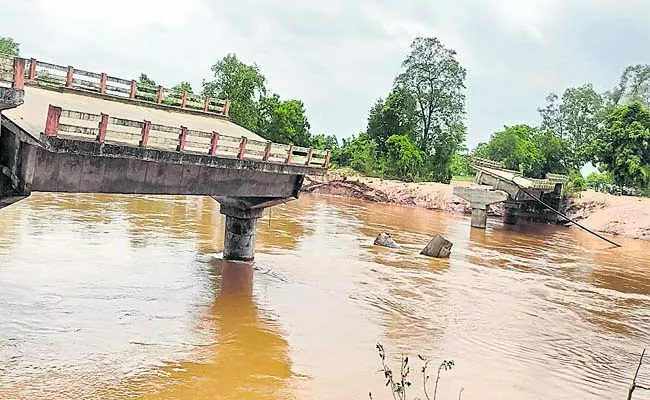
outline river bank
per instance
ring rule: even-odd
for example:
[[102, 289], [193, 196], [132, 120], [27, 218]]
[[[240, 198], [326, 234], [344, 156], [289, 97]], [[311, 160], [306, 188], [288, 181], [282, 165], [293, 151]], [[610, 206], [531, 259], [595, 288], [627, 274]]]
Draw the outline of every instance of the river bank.
[[[458, 214], [468, 214], [470, 210], [469, 203], [453, 195], [453, 187], [458, 186], [474, 186], [472, 181], [453, 181], [449, 184], [430, 182], [412, 183], [353, 175], [348, 172], [335, 170], [328, 172], [324, 177], [306, 178], [304, 191], [312, 194], [358, 199], [380, 203], [437, 210]], [[612, 235], [644, 240], [650, 240], [650, 199], [626, 196], [617, 196], [588, 190], [571, 199], [567, 211], [568, 216], [579, 221], [585, 226], [595, 231]], [[488, 213], [492, 216], [500, 216], [500, 207], [493, 207]]]

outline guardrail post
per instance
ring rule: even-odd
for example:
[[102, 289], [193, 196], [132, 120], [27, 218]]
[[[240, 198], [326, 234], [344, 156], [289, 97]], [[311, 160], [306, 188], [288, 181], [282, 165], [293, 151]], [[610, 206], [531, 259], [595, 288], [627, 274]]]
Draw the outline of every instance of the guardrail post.
[[35, 80], [36, 76], [36, 71], [37, 61], [35, 58], [31, 58], [30, 61], [30, 68], [28, 78], [31, 81]]
[[246, 136], [242, 136], [241, 139], [239, 152], [238, 157], [238, 159], [242, 160], [244, 159], [245, 151], [248, 140]]
[[327, 150], [326, 156], [324, 162], [322, 166], [324, 168], [328, 168], [330, 160], [331, 154], [331, 150]]
[[97, 140], [100, 143], [104, 143], [105, 140], [108, 123], [109, 116], [107, 114], [101, 113], [101, 118], [98, 127], [99, 133], [98, 131]]
[[223, 111], [223, 115], [228, 118], [229, 117], [230, 101], [228, 100], [226, 100]]
[[288, 151], [287, 157], [285, 161], [285, 164], [290, 164], [291, 162], [292, 157], [294, 148], [294, 146], [295, 145], [291, 144]]
[[50, 104], [48, 110], [45, 128], [44, 132], [46, 136], [52, 137], [57, 136], [59, 128], [59, 124], [62, 110], [61, 107], [57, 107]]
[[268, 141], [266, 145], [265, 152], [263, 159], [265, 162], [269, 160], [271, 151], [272, 142]]
[[208, 154], [211, 156], [215, 156], [218, 142], [220, 136], [218, 132], [214, 131], [213, 130], [212, 135], [210, 147]]
[[25, 74], [25, 59], [16, 57], [13, 61], [13, 81], [12, 88], [18, 90], [24, 90]]
[[133, 80], [131, 82], [130, 92], [130, 96], [128, 97], [132, 100], [135, 99], [137, 88], [137, 81]]
[[183, 94], [181, 104], [181, 108], [185, 108], [187, 103], [187, 91], [184, 91]]
[[204, 101], [204, 106], [203, 110], [204, 112], [208, 112], [209, 111], [210, 97], [206, 97]]
[[181, 126], [181, 131], [179, 135], [179, 142], [177, 146], [176, 151], [180, 152], [184, 152], [184, 150], [187, 134], [187, 127]]
[[307, 159], [305, 163], [306, 166], [310, 166], [313, 155], [313, 148], [310, 147], [308, 151], [307, 158]]
[[144, 120], [144, 124], [142, 128], [141, 135], [141, 139], [139, 145], [139, 147], [146, 148], [150, 131], [151, 126], [151, 122], [147, 120]]
[[100, 86], [100, 94], [105, 94], [106, 90], [107, 80], [107, 75], [106, 73], [102, 73], [101, 75]]
[[162, 103], [163, 95], [164, 91], [163, 86], [159, 86], [158, 90], [157, 99], [157, 104], [161, 104]]
[[73, 76], [74, 70], [72, 66], [68, 66], [66, 78], [66, 87], [68, 88], [72, 88], [73, 80]]

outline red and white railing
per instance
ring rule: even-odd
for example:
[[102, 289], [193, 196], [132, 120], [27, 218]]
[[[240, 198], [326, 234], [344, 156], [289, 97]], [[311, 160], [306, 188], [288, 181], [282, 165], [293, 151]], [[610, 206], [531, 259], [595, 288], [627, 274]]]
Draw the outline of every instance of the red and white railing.
[[178, 91], [160, 86], [153, 86], [142, 84], [135, 80], [128, 80], [102, 73], [91, 72], [75, 68], [71, 66], [64, 66], [37, 60], [33, 58], [27, 59], [0, 54], [0, 81], [12, 83], [13, 88], [23, 89], [25, 84], [46, 87], [58, 87], [88, 92], [135, 101], [164, 105], [181, 109], [192, 110], [229, 117], [230, 101], [201, 96], [183, 91]]
[[44, 133], [48, 137], [60, 136], [81, 140], [95, 140], [101, 143], [110, 143], [163, 150], [222, 157], [233, 157], [242, 160], [249, 160], [307, 166], [317, 168], [328, 168], [331, 151], [321, 150], [249, 139], [245, 136], [239, 137], [224, 135], [216, 131], [210, 132], [191, 130], [184, 126], [177, 127], [155, 124], [150, 121], [137, 121], [114, 117], [104, 114], [95, 114], [72, 110], [50, 105], [48, 111]]

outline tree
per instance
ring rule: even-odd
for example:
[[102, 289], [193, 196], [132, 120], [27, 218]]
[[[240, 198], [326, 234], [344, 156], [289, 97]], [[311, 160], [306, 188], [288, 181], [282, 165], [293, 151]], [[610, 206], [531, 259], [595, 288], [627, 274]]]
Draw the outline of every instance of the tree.
[[605, 116], [604, 99], [593, 88], [592, 84], [586, 84], [578, 87], [566, 89], [561, 99], [556, 94], [552, 93], [546, 98], [547, 104], [544, 108], [539, 108], [538, 110], [542, 118], [541, 128], [552, 130], [562, 139], [566, 140], [568, 147], [563, 150], [567, 153], [565, 159], [570, 167], [574, 169], [580, 169], [591, 157], [589, 153], [590, 144], [598, 133]]
[[9, 37], [0, 37], [0, 54], [4, 54], [9, 55], [14, 57], [19, 55], [19, 48], [20, 48], [19, 44]]
[[141, 84], [151, 86], [157, 86], [156, 82], [150, 78], [149, 78], [147, 74], [143, 73], [141, 73], [138, 81]]
[[333, 135], [328, 135], [321, 134], [317, 135], [313, 135], [311, 138], [311, 147], [321, 150], [335, 150], [339, 148], [338, 139]]
[[505, 168], [522, 172], [524, 175], [535, 178], [544, 178], [547, 173], [566, 173], [567, 169], [564, 160], [564, 150], [566, 146], [564, 141], [552, 131], [545, 129], [534, 128], [527, 125], [515, 125], [517, 126], [506, 127], [501, 131], [494, 133], [488, 143], [478, 145], [474, 152], [475, 156], [501, 162]]
[[278, 94], [272, 95], [274, 96], [262, 98], [259, 104], [259, 116], [256, 130], [266, 139], [275, 142], [288, 144], [291, 143], [301, 146], [310, 146], [311, 142], [310, 125], [306, 116], [304, 105], [300, 100], [292, 100], [282, 101]]
[[644, 108], [640, 102], [634, 102], [629, 105], [620, 107], [611, 112], [606, 121], [604, 127], [594, 144], [594, 152], [595, 160], [603, 170], [612, 174], [614, 181], [617, 185], [632, 187], [640, 189], [648, 189], [650, 182], [650, 110]]
[[650, 107], [650, 65], [635, 65], [633, 66], [628, 66], [624, 71], [620, 79], [619, 85], [605, 94], [608, 101], [610, 109], [637, 101], [641, 103], [644, 107]]
[[181, 94], [185, 92], [189, 93], [193, 93], [193, 90], [190, 83], [186, 81], [183, 81], [173, 87], [172, 88], [173, 91], [177, 93]]
[[258, 120], [258, 106], [259, 100], [266, 92], [265, 84], [266, 80], [260, 71], [256, 64], [250, 65], [245, 64], [238, 59], [235, 54], [229, 54], [213, 65], [211, 69], [214, 74], [214, 81], [203, 81], [203, 92], [205, 96], [231, 100], [230, 119], [235, 123], [251, 130], [255, 130]]
[[414, 99], [409, 92], [401, 88], [396, 88], [391, 91], [385, 102], [379, 98], [376, 103], [370, 111], [368, 121], [367, 132], [368, 136], [374, 140], [383, 154], [387, 151], [386, 144], [386, 140], [392, 136], [407, 136], [411, 142], [417, 139], [417, 116]]
[[419, 151], [411, 142], [407, 136], [403, 135], [394, 135], [386, 140], [387, 155], [385, 165], [385, 171], [388, 175], [412, 181], [419, 177], [422, 166], [423, 159]]
[[396, 78], [395, 87], [410, 93], [415, 102], [419, 128], [419, 133], [416, 143], [421, 151], [434, 155], [447, 165], [464, 139], [464, 128], [460, 127], [463, 123], [465, 100], [464, 94], [466, 71], [455, 58], [456, 52], [447, 48], [436, 38], [416, 38], [411, 45], [411, 51], [402, 64], [404, 71]]
[[343, 139], [343, 145], [332, 153], [332, 162], [339, 166], [348, 166], [363, 174], [373, 176], [378, 174], [377, 167], [378, 163], [377, 152], [377, 145], [375, 141], [369, 138], [365, 132], [349, 139]]

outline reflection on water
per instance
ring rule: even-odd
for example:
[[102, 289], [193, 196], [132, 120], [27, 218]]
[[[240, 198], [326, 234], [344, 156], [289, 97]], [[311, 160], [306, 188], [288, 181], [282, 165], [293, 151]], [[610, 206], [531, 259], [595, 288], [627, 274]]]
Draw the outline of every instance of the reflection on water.
[[[457, 398], [459, 387], [464, 387], [463, 398], [500, 399], [540, 398], [569, 399], [624, 398], [639, 352], [650, 339], [650, 308], [649, 243], [622, 239], [623, 249], [613, 249], [583, 232], [544, 225], [503, 226], [491, 221], [487, 231], [470, 230], [468, 219], [430, 211], [311, 196], [272, 209], [258, 223], [258, 255], [255, 265], [222, 262], [219, 255], [223, 239], [223, 221], [216, 202], [209, 198], [39, 194], [0, 213], [0, 398], [193, 399], [367, 398], [368, 390], [378, 399], [386, 398], [373, 344], [383, 342], [391, 355], [424, 353], [438, 359], [453, 358], [458, 366], [442, 379], [441, 398]], [[435, 232], [441, 232], [455, 244], [450, 260], [436, 260], [417, 255]], [[375, 235], [386, 230], [405, 248], [395, 251], [371, 246]]]

